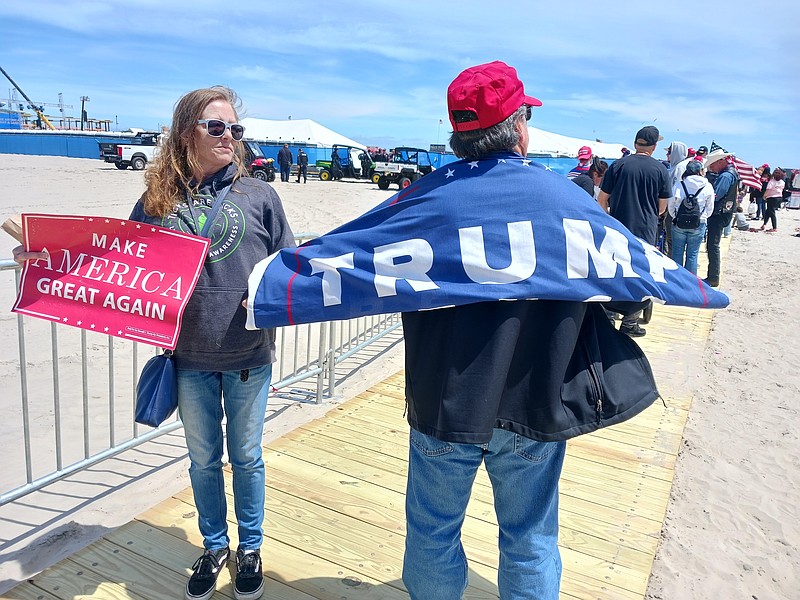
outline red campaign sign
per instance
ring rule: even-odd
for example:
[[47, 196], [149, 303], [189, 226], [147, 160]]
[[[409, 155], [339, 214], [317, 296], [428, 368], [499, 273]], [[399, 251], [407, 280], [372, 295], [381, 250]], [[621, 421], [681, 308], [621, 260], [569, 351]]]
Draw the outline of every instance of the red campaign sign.
[[47, 250], [50, 258], [27, 261], [23, 268], [19, 293], [12, 311], [93, 331], [174, 350], [179, 335], [182, 315], [199, 277], [209, 246], [208, 239], [144, 223], [101, 217], [36, 214], [22, 214], [22, 226], [25, 249], [31, 251]]

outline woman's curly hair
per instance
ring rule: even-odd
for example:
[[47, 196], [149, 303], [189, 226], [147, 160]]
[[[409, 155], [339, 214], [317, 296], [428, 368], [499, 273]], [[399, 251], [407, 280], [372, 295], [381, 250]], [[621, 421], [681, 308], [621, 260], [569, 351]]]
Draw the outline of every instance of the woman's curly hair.
[[[230, 103], [238, 119], [239, 98], [233, 90], [223, 86], [215, 86], [192, 91], [181, 97], [175, 105], [171, 130], [161, 137], [159, 151], [145, 173], [146, 191], [144, 197], [144, 210], [147, 215], [164, 217], [169, 214], [179, 202], [185, 198], [186, 191], [196, 192], [201, 182], [193, 181], [193, 173], [203, 171], [198, 161], [194, 137], [195, 127], [203, 112], [210, 103], [221, 100]], [[234, 154], [233, 161], [237, 168], [236, 179], [246, 174], [246, 169], [244, 164], [242, 142], [234, 142]]]

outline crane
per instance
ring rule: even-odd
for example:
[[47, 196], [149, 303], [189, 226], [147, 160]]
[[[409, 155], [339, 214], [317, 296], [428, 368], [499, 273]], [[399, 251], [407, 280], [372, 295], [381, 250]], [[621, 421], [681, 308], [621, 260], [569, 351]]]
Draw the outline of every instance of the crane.
[[36, 113], [40, 120], [46, 124], [49, 129], [55, 130], [55, 128], [42, 111], [21, 89], [5, 70], [0, 66], [0, 71], [20, 93]]

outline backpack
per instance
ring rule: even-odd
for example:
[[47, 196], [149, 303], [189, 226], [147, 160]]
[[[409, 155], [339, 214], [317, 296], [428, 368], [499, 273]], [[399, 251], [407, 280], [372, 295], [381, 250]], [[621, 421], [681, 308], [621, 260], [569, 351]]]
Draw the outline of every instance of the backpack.
[[685, 196], [678, 207], [676, 215], [673, 221], [678, 228], [689, 230], [698, 228], [700, 223], [700, 213], [699, 202], [697, 197], [704, 187], [699, 188], [694, 194], [689, 194], [684, 182], [681, 181]]
[[723, 198], [717, 198], [715, 201], [714, 208], [712, 216], [716, 216], [724, 214], [731, 214], [736, 212], [737, 204], [736, 199], [738, 183], [739, 179], [738, 175], [733, 167], [728, 167], [727, 171], [733, 175], [734, 181]]

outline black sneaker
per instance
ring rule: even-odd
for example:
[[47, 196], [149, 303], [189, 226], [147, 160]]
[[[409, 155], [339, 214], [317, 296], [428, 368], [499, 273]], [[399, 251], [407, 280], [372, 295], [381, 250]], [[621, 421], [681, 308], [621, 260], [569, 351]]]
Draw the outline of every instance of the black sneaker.
[[246, 550], [239, 549], [236, 553], [236, 567], [237, 573], [235, 578], [234, 597], [238, 600], [250, 600], [260, 598], [263, 591], [263, 582], [262, 567], [259, 550]]
[[719, 281], [706, 278], [705, 280], [704, 278], [704, 282], [711, 287], [715, 288], [719, 286]]
[[228, 547], [214, 551], [206, 550], [204, 554], [196, 560], [192, 567], [193, 573], [186, 585], [185, 596], [186, 600], [206, 600], [212, 596], [215, 591], [216, 583], [219, 573], [224, 567], [229, 557], [229, 551]]
[[632, 337], [641, 337], [646, 335], [646, 330], [638, 325], [637, 323], [632, 326], [621, 326], [620, 331]]

